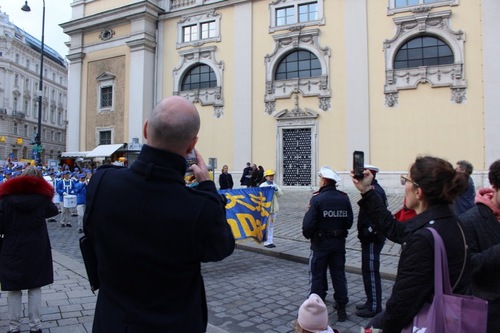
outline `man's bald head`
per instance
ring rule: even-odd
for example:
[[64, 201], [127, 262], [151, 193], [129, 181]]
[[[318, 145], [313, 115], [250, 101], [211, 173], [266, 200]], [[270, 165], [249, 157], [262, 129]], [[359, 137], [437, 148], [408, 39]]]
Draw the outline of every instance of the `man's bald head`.
[[173, 96], [164, 99], [154, 108], [145, 125], [144, 134], [150, 146], [180, 154], [184, 156], [193, 148], [196, 143], [200, 125], [200, 119], [199, 114], [196, 108], [191, 102], [184, 98], [179, 96]]

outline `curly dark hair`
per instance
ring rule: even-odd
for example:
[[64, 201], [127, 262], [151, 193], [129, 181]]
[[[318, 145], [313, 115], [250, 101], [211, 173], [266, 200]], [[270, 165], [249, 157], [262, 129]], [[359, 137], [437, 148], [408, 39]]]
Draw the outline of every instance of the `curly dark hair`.
[[490, 184], [496, 188], [496, 189], [500, 189], [500, 160], [497, 160], [491, 164], [489, 170], [488, 177]]
[[430, 206], [444, 203], [448, 204], [452, 203], [455, 198], [466, 190], [468, 182], [468, 177], [465, 173], [456, 171], [451, 163], [441, 158], [430, 156], [418, 156], [410, 169], [410, 175], [412, 180], [417, 183], [423, 192], [425, 198]]

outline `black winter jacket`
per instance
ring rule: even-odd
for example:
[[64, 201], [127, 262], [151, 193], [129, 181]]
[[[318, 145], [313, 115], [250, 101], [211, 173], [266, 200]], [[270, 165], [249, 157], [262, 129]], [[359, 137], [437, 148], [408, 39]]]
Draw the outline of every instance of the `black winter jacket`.
[[472, 278], [471, 282], [473, 294], [487, 300], [500, 300], [500, 223], [496, 218], [488, 206], [478, 203], [470, 210], [459, 216], [459, 218], [463, 223], [471, 254]]
[[5, 235], [0, 254], [0, 282], [2, 290], [9, 291], [37, 288], [53, 283], [53, 269], [51, 247], [46, 222], [46, 218], [58, 215], [58, 208], [51, 202], [55, 191], [50, 184], [42, 178], [31, 176], [21, 176], [10, 179], [0, 186], [0, 229]]
[[[358, 232], [358, 238], [361, 243], [384, 242], [386, 237], [381, 233], [377, 232], [372, 226], [371, 219], [365, 211], [366, 210], [360, 208], [358, 216], [357, 228]], [[380, 196], [386, 207], [388, 206], [386, 193], [382, 187], [381, 187], [375, 178], [372, 182], [372, 187], [376, 194]]]
[[398, 266], [397, 274], [392, 293], [386, 304], [386, 309], [383, 321], [383, 327], [384, 333], [400, 333], [403, 328], [409, 324], [425, 302], [431, 302], [434, 291], [434, 240], [432, 234], [424, 228], [429, 227], [436, 229], [442, 238], [447, 252], [451, 285], [455, 286], [454, 293], [467, 294], [470, 280], [468, 274], [463, 274], [457, 284], [466, 256], [465, 242], [459, 227], [458, 220], [448, 205], [439, 205], [430, 207], [425, 211], [404, 223], [399, 223], [372, 189], [364, 194], [362, 198], [358, 203], [367, 213], [371, 218], [376, 229], [384, 234], [393, 241], [402, 245], [402, 249]]
[[90, 237], [96, 252], [100, 285], [94, 319], [93, 332], [135, 333], [150, 332], [176, 332], [205, 333], [207, 324], [207, 308], [204, 284], [201, 272], [201, 262], [222, 260], [233, 252], [235, 243], [230, 227], [226, 221], [224, 205], [213, 181], [202, 181], [194, 190], [185, 186], [184, 178], [186, 163], [182, 156], [144, 145], [137, 160], [128, 168], [109, 167], [101, 169], [92, 177], [87, 189], [87, 205], [84, 217], [84, 231]]

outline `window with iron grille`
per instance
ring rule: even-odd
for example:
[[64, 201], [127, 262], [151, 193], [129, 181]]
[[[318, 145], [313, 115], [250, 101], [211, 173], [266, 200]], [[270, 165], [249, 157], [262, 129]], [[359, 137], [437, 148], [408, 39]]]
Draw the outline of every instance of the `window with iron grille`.
[[99, 131], [99, 145], [106, 144], [111, 144], [111, 131], [109, 130], [105, 130], [107, 131]]
[[101, 100], [100, 107], [103, 108], [112, 107], [113, 94], [113, 90], [112, 86], [104, 86], [106, 87], [101, 87], [101, 91], [100, 89], [101, 94], [100, 97], [101, 95], [100, 102]]

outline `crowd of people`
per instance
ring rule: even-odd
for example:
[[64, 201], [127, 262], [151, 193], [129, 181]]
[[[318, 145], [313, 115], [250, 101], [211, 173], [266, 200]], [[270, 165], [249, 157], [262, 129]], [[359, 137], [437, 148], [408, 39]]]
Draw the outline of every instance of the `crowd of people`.
[[[28, 312], [30, 332], [40, 332], [41, 287], [53, 283], [51, 248], [46, 224], [60, 214], [61, 227], [70, 227], [69, 216], [79, 214], [78, 228], [89, 240], [96, 259], [93, 263], [100, 286], [94, 315], [93, 332], [205, 332], [207, 327], [207, 303], [200, 263], [222, 260], [234, 251], [235, 241], [226, 217], [225, 204], [210, 176], [202, 155], [195, 147], [201, 120], [194, 105], [181, 96], [164, 98], [155, 108], [144, 124], [143, 131], [146, 140], [136, 161], [129, 168], [106, 164], [94, 172], [70, 168], [47, 169], [31, 166], [5, 166], [0, 191], [0, 288], [8, 293], [8, 303], [10, 332], [20, 332], [22, 310], [21, 291], [28, 290]], [[442, 239], [447, 253], [449, 276], [454, 293], [477, 296], [488, 301], [488, 333], [500, 331], [500, 272], [497, 268], [500, 261], [500, 159], [491, 164], [488, 175], [491, 188], [481, 188], [475, 193], [470, 162], [460, 161], [455, 166], [440, 157], [418, 156], [400, 179], [405, 192], [404, 219], [388, 210], [386, 194], [376, 178], [380, 170], [376, 166], [365, 164], [363, 178], [351, 178], [361, 195], [357, 225], [362, 257], [361, 267], [366, 300], [356, 305], [358, 317], [371, 318], [367, 327], [382, 329], [384, 333], [401, 332], [424, 305], [432, 300], [434, 289], [434, 238], [426, 228], [434, 228]], [[328, 272], [332, 281], [334, 305], [339, 322], [347, 320], [346, 306], [349, 301], [345, 271], [346, 237], [355, 220], [349, 195], [337, 189], [341, 177], [327, 165], [318, 171], [319, 190], [313, 194], [302, 222], [303, 236], [311, 242], [309, 291], [298, 311], [296, 332], [338, 332], [328, 324], [328, 311], [324, 302], [328, 291]], [[274, 187], [266, 247], [274, 247], [272, 226], [279, 208], [278, 199], [284, 192], [274, 180], [275, 171], [248, 163], [240, 180], [241, 187]], [[384, 306], [379, 271], [381, 251], [386, 239], [401, 244], [401, 252], [392, 293]], [[189, 167], [197, 183], [196, 188], [185, 185], [186, 155], [195, 152], [197, 162]], [[225, 164], [219, 177], [220, 189], [233, 189], [234, 183]], [[63, 203], [69, 196], [75, 196], [76, 213]]]
[[[474, 197], [474, 184], [471, 177], [472, 165], [466, 161], [458, 161], [455, 167], [446, 160], [432, 156], [418, 156], [411, 165], [407, 174], [401, 175], [401, 182], [405, 190], [404, 208], [395, 216], [387, 208], [386, 194], [375, 178], [379, 170], [374, 166], [366, 164], [362, 179], [357, 179], [351, 174], [354, 185], [360, 191], [362, 198], [358, 203], [360, 207], [357, 227], [362, 253], [361, 267], [366, 297], [366, 301], [356, 305], [356, 316], [371, 318], [366, 331], [400, 332], [411, 324], [412, 320], [424, 305], [431, 302], [434, 292], [434, 242], [432, 234], [425, 229], [434, 228], [443, 240], [447, 256], [449, 275], [453, 294], [473, 295], [488, 301], [487, 333], [500, 332], [500, 285], [498, 265], [500, 261], [500, 159], [490, 165], [488, 177], [492, 188], [480, 188]], [[340, 177], [326, 165], [319, 170], [320, 190], [314, 194], [303, 222], [303, 235], [311, 241], [309, 298], [314, 297], [314, 304], [324, 301], [328, 288], [327, 269], [330, 269], [338, 321], [346, 321], [345, 305], [348, 301], [344, 268], [345, 260], [345, 237], [353, 222], [352, 211], [347, 194], [335, 189]], [[386, 238], [402, 245], [397, 273], [392, 292], [383, 309], [381, 302], [380, 268], [380, 253]], [[297, 332], [314, 332], [305, 330], [298, 325]], [[321, 332], [328, 332], [329, 328], [323, 324]]]

